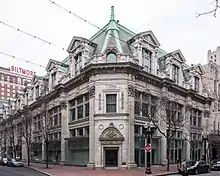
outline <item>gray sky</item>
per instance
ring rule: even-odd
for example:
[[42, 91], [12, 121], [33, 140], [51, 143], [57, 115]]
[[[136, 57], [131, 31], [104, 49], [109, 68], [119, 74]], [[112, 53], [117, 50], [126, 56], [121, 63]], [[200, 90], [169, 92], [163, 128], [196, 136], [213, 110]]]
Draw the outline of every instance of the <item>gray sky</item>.
[[[196, 19], [196, 13], [203, 12], [209, 10], [213, 7], [212, 0], [120, 0], [81, 0], [77, 1], [71, 0], [53, 0], [59, 4], [100, 27], [102, 27], [107, 24], [110, 18], [110, 6], [115, 5], [115, 18], [124, 26], [136, 33], [149, 30], [152, 30], [161, 44], [161, 48], [169, 52], [177, 49], [181, 50], [186, 59], [188, 64], [195, 63], [206, 64], [206, 57], [208, 49], [214, 50], [220, 43], [220, 14], [215, 18], [211, 15], [203, 16]], [[47, 0], [0, 0], [0, 20], [49, 41], [62, 47], [67, 48], [73, 36], [79, 36], [89, 38], [99, 30], [62, 10], [55, 6]], [[0, 24], [0, 51], [41, 64], [46, 66], [50, 58], [61, 61], [67, 56], [67, 53], [58, 48], [46, 44]], [[45, 73], [43, 68], [1, 55], [0, 56], [0, 65], [7, 67], [13, 65], [36, 71], [39, 76]]]

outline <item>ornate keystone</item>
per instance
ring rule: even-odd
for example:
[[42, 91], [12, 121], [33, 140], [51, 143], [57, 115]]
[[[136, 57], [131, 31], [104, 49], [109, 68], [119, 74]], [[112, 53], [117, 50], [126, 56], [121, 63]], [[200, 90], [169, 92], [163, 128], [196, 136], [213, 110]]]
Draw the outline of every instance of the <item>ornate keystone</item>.
[[67, 105], [66, 101], [61, 101], [60, 104], [61, 110], [65, 110], [67, 106]]
[[133, 96], [134, 98], [135, 94], [135, 90], [134, 86], [130, 85], [128, 85], [128, 94], [129, 96]]
[[93, 86], [89, 88], [89, 97], [91, 98], [95, 96], [95, 86]]

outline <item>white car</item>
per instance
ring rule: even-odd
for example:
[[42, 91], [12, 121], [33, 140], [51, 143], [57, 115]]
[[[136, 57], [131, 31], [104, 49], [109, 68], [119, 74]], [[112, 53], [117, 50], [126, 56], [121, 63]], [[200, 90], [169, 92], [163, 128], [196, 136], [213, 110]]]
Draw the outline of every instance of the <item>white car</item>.
[[2, 163], [3, 165], [7, 165], [8, 161], [8, 158], [2, 158]]

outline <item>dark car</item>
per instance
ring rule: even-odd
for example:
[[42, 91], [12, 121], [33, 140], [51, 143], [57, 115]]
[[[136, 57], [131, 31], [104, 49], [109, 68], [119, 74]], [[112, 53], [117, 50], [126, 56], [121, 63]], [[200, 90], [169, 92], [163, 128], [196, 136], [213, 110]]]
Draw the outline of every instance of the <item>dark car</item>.
[[190, 161], [188, 162], [187, 163], [187, 174], [196, 174], [205, 173], [209, 173], [210, 171], [210, 165], [203, 161]]
[[216, 161], [216, 162], [211, 163], [211, 170], [220, 171], [220, 161]]

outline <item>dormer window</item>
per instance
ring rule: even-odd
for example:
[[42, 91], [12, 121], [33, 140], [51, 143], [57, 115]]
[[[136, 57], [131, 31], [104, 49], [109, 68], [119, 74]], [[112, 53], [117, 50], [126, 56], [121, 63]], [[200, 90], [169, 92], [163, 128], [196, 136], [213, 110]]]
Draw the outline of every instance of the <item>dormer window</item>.
[[142, 57], [143, 61], [142, 65], [144, 68], [144, 70], [150, 73], [152, 72], [152, 52], [144, 48], [143, 50], [142, 48]]
[[195, 76], [194, 85], [195, 90], [198, 91], [199, 91], [199, 77]]
[[75, 75], [79, 74], [82, 68], [82, 62], [81, 53], [80, 53], [74, 57], [75, 61]]
[[172, 78], [176, 84], [179, 84], [179, 67], [175, 65], [172, 65]]
[[111, 52], [107, 54], [107, 63], [113, 63], [117, 62], [117, 57], [115, 53]]
[[52, 87], [55, 86], [56, 82], [56, 72], [54, 72], [51, 76], [52, 83], [51, 81], [52, 84]]
[[35, 87], [35, 92], [36, 98], [39, 97], [39, 92], [40, 94], [39, 89], [39, 85]]

